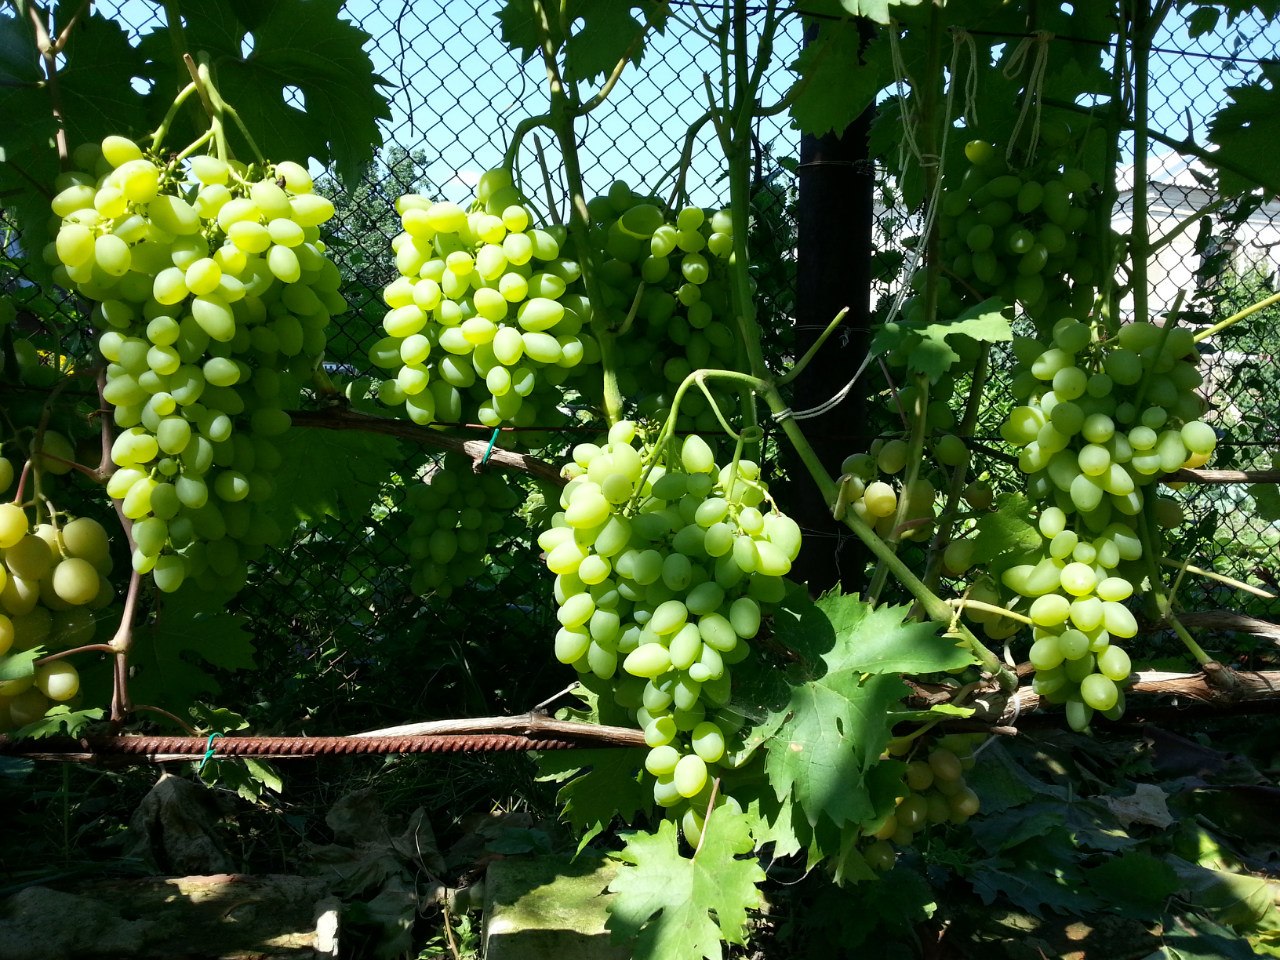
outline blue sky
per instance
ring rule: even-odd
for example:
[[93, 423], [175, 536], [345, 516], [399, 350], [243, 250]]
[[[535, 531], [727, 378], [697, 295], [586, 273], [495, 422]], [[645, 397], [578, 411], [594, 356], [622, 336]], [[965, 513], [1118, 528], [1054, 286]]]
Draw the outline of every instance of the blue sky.
[[[353, 0], [344, 5], [344, 15], [362, 26], [374, 38], [367, 48], [377, 71], [388, 80], [392, 119], [384, 127], [385, 141], [425, 151], [428, 177], [445, 199], [465, 200], [479, 172], [499, 164], [515, 123], [546, 108], [546, 81], [540, 63], [523, 64], [498, 39], [497, 0]], [[718, 56], [710, 46], [678, 22], [690, 16], [685, 7], [673, 6], [675, 15], [665, 36], [651, 36], [642, 68], [629, 68], [610, 99], [581, 126], [581, 159], [588, 192], [603, 191], [616, 177], [667, 195], [672, 187], [666, 172], [677, 156], [687, 125], [705, 109], [701, 74], [718, 75]], [[1225, 102], [1225, 89], [1254, 75], [1257, 66], [1243, 61], [1236, 68], [1217, 60], [1159, 53], [1152, 56], [1152, 123], [1182, 138], [1187, 133], [1186, 112], [1191, 111], [1191, 131], [1199, 141], [1205, 138], [1203, 119]], [[1192, 40], [1181, 26], [1162, 31], [1156, 46], [1219, 55], [1233, 52], [1246, 60], [1275, 56], [1280, 44], [1280, 27], [1244, 17], [1229, 27], [1224, 19], [1212, 34]], [[694, 201], [710, 207], [726, 196], [721, 155], [709, 126], [699, 138], [689, 182]], [[764, 100], [772, 102], [784, 91], [792, 76], [786, 68], [800, 48], [799, 24], [792, 21], [778, 44]], [[782, 156], [798, 156], [798, 137], [784, 116], [761, 121], [758, 137]], [[532, 137], [527, 139], [519, 167], [528, 193], [543, 197]], [[157, 6], [145, 0], [118, 0], [126, 23], [155, 22]], [[555, 172], [559, 153], [545, 130], [541, 135], [549, 167]], [[116, 12], [109, 0], [97, 7], [108, 16]], [[1130, 143], [1123, 159], [1133, 156]]]

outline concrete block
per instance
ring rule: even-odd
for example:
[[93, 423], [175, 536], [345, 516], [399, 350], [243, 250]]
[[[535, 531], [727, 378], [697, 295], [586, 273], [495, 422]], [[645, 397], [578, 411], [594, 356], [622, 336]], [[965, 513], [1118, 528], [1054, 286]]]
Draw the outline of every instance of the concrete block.
[[606, 859], [588, 859], [585, 855], [575, 863], [560, 857], [497, 860], [488, 865], [486, 880], [486, 900], [483, 925], [484, 960], [628, 960], [630, 952], [626, 946], [613, 944], [605, 927], [607, 906], [613, 896], [605, 890], [616, 873], [616, 865]]

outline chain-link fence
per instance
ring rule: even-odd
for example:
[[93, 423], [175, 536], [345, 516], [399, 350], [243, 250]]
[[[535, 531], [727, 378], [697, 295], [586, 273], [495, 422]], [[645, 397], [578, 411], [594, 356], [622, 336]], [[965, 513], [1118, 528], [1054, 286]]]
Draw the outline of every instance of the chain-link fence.
[[[345, 715], [324, 717], [336, 729], [361, 723], [351, 718], [373, 707], [404, 715], [429, 716], [435, 702], [480, 713], [524, 710], [564, 685], [567, 677], [545, 650], [556, 628], [550, 583], [527, 526], [516, 523], [493, 542], [483, 570], [460, 591], [415, 596], [409, 589], [414, 564], [403, 535], [406, 486], [418, 482], [413, 475], [387, 489], [387, 508], [381, 517], [329, 519], [273, 553], [259, 575], [277, 589], [246, 591], [239, 603], [265, 634], [306, 637], [306, 643], [274, 648], [272, 669], [306, 677], [307, 698], [341, 707]], [[332, 247], [342, 263], [353, 308], [331, 332], [328, 359], [347, 372], [370, 373], [367, 346], [381, 335], [382, 288], [396, 276], [389, 243], [401, 228], [391, 206], [401, 193], [414, 192], [468, 204], [481, 172], [500, 166], [516, 122], [545, 105], [545, 71], [539, 60], [524, 63], [497, 40], [499, 0], [466, 5], [438, 2], [347, 8], [347, 14], [370, 34], [375, 70], [387, 79], [392, 118], [383, 127], [384, 151], [348, 200], [339, 200]], [[643, 70], [628, 70], [607, 101], [580, 129], [582, 170], [588, 195], [604, 194], [614, 180], [623, 180], [639, 193], [669, 194], [687, 132], [705, 111], [702, 77], [719, 75], [719, 52], [692, 29], [674, 28], [648, 37]], [[793, 310], [795, 183], [785, 160], [798, 156], [798, 135], [782, 114], [756, 123], [755, 210], [774, 255], [764, 307], [781, 318]], [[548, 219], [564, 220], [557, 146], [545, 137], [527, 139], [515, 169], [524, 192]], [[729, 200], [723, 158], [711, 124], [703, 123], [695, 136], [687, 182], [690, 202], [714, 208]], [[761, 97], [776, 102], [792, 78], [785, 67], [800, 51], [800, 24], [795, 20], [781, 37]], [[411, 686], [410, 698], [394, 704], [369, 704], [364, 694], [385, 695]], [[581, 436], [564, 432], [544, 456], [559, 457]], [[424, 475], [442, 458], [425, 454], [416, 475]]]
[[[309, 523], [255, 570], [256, 585], [238, 600], [260, 636], [292, 640], [259, 644], [265, 665], [276, 678], [298, 676], [297, 700], [313, 706], [319, 725], [348, 731], [382, 710], [395, 715], [430, 715], [443, 687], [455, 688], [475, 711], [521, 710], [565, 680], [546, 652], [554, 621], [548, 578], [525, 531], [508, 528], [493, 541], [483, 568], [465, 590], [417, 597], [409, 591], [413, 561], [406, 536], [405, 493], [439, 457], [423, 454], [412, 470], [387, 485], [374, 516]], [[348, 4], [343, 13], [369, 33], [375, 68], [386, 80], [392, 118], [381, 127], [386, 147], [353, 193], [339, 201], [331, 248], [342, 264], [352, 308], [331, 333], [330, 362], [352, 375], [369, 371], [366, 351], [382, 320], [381, 290], [395, 276], [388, 245], [400, 227], [391, 204], [409, 190], [458, 201], [468, 198], [481, 172], [500, 165], [515, 123], [543, 104], [546, 80], [540, 63], [523, 62], [497, 39], [499, 1]], [[650, 36], [642, 69], [628, 70], [603, 109], [582, 130], [582, 161], [588, 192], [603, 192], [614, 179], [666, 193], [687, 129], [703, 113], [703, 74], [718, 74], [718, 53], [699, 33], [691, 4], [677, 3], [670, 30]], [[1206, 117], [1224, 101], [1224, 87], [1251, 79], [1278, 47], [1275, 29], [1260, 17], [1243, 16], [1192, 37], [1180, 28], [1158, 38], [1152, 69], [1155, 126], [1189, 133], [1204, 142]], [[1212, 207], [1212, 240], [1190, 229], [1157, 257], [1153, 306], [1171, 303], [1177, 286], [1186, 287], [1195, 309], [1221, 317], [1251, 289], [1271, 285], [1280, 208], [1270, 205], [1238, 210]], [[1214, 423], [1224, 434], [1219, 461], [1242, 468], [1264, 466], [1279, 440], [1280, 390], [1273, 360], [1280, 347], [1273, 324], [1251, 322], [1217, 339], [1206, 379]], [[1179, 534], [1185, 558], [1230, 577], [1274, 589], [1280, 520], [1257, 508], [1246, 487], [1187, 487], [1181, 493], [1189, 520]], [[794, 163], [800, 144], [784, 113], [757, 123], [757, 221], [774, 241], [769, 284], [760, 289], [761, 300], [783, 319], [793, 313]], [[1195, 168], [1156, 144], [1148, 180], [1152, 234], [1159, 235], [1214, 200]], [[554, 143], [530, 138], [516, 166], [525, 191], [552, 218], [562, 189]], [[727, 200], [728, 186], [712, 129], [706, 124], [696, 136], [689, 182], [691, 202], [712, 207]], [[792, 17], [776, 46], [762, 99], [775, 101], [786, 91], [802, 40], [801, 22]], [[154, 23], [162, 8], [129, 0], [99, 7], [138, 33]], [[1233, 250], [1258, 254], [1259, 269], [1223, 261], [1212, 276], [1194, 270], [1204, 255]], [[1189, 603], [1240, 608], [1239, 598], [1192, 592], [1187, 586], [1180, 595]], [[897, 235], [908, 218], [890, 204], [879, 213]], [[1252, 596], [1244, 606], [1266, 615], [1280, 610], [1276, 602]], [[345, 714], [319, 716], [322, 707], [348, 703]], [[402, 696], [396, 703], [372, 703], [365, 695]], [[505, 678], [495, 695], [492, 680], [477, 682], [481, 674]], [[550, 454], [562, 454], [572, 435]]]

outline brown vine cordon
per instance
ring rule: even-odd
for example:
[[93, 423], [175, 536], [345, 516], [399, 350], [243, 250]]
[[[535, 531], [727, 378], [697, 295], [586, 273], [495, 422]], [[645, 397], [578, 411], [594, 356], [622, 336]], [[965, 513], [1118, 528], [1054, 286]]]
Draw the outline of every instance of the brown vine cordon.
[[[1156, 671], [1134, 673], [1131, 684], [1125, 688], [1126, 707], [1125, 720], [1172, 719], [1185, 715], [1203, 716], [1207, 713], [1263, 713], [1280, 712], [1280, 671], [1247, 671], [1230, 669], [1220, 664], [1209, 663], [1202, 672], [1192, 674]], [[1029, 686], [1021, 686], [1012, 696], [980, 695], [971, 701], [976, 713], [962, 724], [970, 728], [1001, 728], [998, 732], [1011, 733], [1026, 720], [1061, 723], [1060, 706], [1044, 700]], [[1032, 673], [1029, 665], [1023, 665], [1019, 675]]]
[[524, 472], [561, 486], [566, 482], [556, 465], [529, 455], [490, 446], [487, 440], [466, 440], [445, 435], [438, 430], [403, 420], [366, 414], [338, 406], [323, 410], [305, 411], [292, 411], [290, 415], [294, 426], [306, 428], [333, 430], [356, 430], [393, 436], [440, 449], [461, 453], [471, 459], [476, 470], [485, 462], [500, 468]]

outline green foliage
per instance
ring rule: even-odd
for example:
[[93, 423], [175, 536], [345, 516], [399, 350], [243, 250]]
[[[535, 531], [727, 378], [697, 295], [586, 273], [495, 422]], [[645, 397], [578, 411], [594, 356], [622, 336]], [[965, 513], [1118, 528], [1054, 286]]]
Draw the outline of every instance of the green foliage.
[[[4, 206], [22, 226], [22, 242], [31, 253], [38, 253], [50, 239], [48, 205], [52, 184], [59, 168], [55, 142], [57, 127], [53, 86], [45, 81], [31, 23], [26, 18], [0, 16], [0, 112], [7, 120], [0, 129], [0, 195]], [[133, 77], [149, 77], [148, 63], [142, 51], [131, 45], [122, 26], [94, 10], [71, 32], [58, 73], [57, 98], [69, 146], [100, 140], [109, 133], [142, 134], [149, 120], [142, 101], [132, 87]], [[57, 4], [52, 26], [55, 37], [81, 6], [66, 2]], [[48, 269], [39, 256], [32, 256], [25, 267], [43, 278]]]
[[881, 354], [897, 351], [906, 357], [906, 366], [909, 371], [925, 374], [933, 384], [961, 361], [961, 356], [948, 342], [948, 338], [955, 336], [969, 337], [972, 341], [991, 343], [1008, 342], [1013, 340], [1009, 306], [993, 298], [968, 307], [955, 319], [938, 323], [915, 322], [903, 319], [879, 326], [872, 343], [872, 353]]
[[66, 736], [75, 737], [93, 724], [103, 719], [104, 711], [98, 708], [74, 709], [65, 704], [58, 704], [48, 710], [44, 717], [15, 731], [13, 735], [15, 739], [37, 739], [55, 736]]
[[889, 45], [883, 35], [869, 42], [865, 41], [857, 23], [850, 20], [818, 20], [816, 38], [805, 45], [791, 67], [799, 76], [794, 92], [791, 116], [796, 126], [803, 132], [816, 135], [842, 132], [874, 102], [877, 94], [891, 79]]
[[538, 760], [541, 778], [556, 781], [568, 780], [556, 795], [565, 821], [582, 834], [609, 826], [616, 815], [629, 824], [653, 808], [652, 788], [640, 778], [645, 754], [642, 749], [606, 749], [595, 750], [552, 751], [540, 754]]
[[406, 463], [406, 447], [392, 437], [366, 432], [294, 428], [279, 439], [277, 444], [284, 461], [275, 481], [278, 490], [287, 491], [288, 495], [275, 498], [272, 504], [283, 529], [291, 529], [300, 520], [317, 520], [323, 516], [360, 517], [369, 515], [372, 506], [388, 483]]
[[1010, 560], [1038, 548], [1042, 540], [1040, 533], [1027, 519], [1030, 515], [1030, 504], [1023, 495], [1015, 493], [1003, 493], [996, 498], [994, 510], [983, 514], [977, 518], [973, 557], [976, 562], [990, 565], [996, 569], [1006, 566]]
[[[614, 69], [618, 63], [626, 61], [638, 67], [646, 49], [642, 38], [646, 27], [662, 32], [671, 13], [667, 4], [656, 0], [636, 0], [624, 3], [613, 0], [570, 0], [551, 16], [547, 25], [551, 42], [555, 50], [563, 53], [565, 79], [576, 82], [591, 82]], [[526, 59], [542, 52], [539, 10], [544, 4], [530, 0], [507, 0], [499, 15], [501, 38]], [[569, 30], [568, 26], [578, 21], [582, 24], [575, 30]], [[637, 8], [641, 11], [639, 19], [631, 12]]]
[[823, 15], [828, 17], [844, 15], [851, 17], [864, 17], [880, 24], [887, 25], [894, 16], [900, 15], [902, 8], [918, 6], [922, 0], [819, 0], [806, 6], [805, 12]]
[[34, 666], [35, 662], [47, 652], [41, 647], [36, 647], [28, 650], [12, 652], [0, 659], [0, 681], [18, 680], [32, 677], [35, 671]]
[[1218, 168], [1220, 188], [1225, 195], [1231, 196], [1249, 192], [1260, 186], [1272, 194], [1280, 192], [1280, 178], [1274, 162], [1274, 145], [1280, 141], [1280, 93], [1277, 89], [1277, 82], [1280, 78], [1280, 66], [1273, 64], [1260, 64], [1261, 76], [1253, 82], [1227, 88], [1227, 94], [1231, 99], [1215, 116], [1209, 124], [1209, 137], [1218, 148], [1205, 158]]
[[210, 666], [226, 670], [241, 670], [254, 668], [253, 639], [246, 617], [225, 610], [225, 599], [203, 593], [191, 585], [166, 598], [158, 607], [151, 621], [135, 628], [132, 661], [137, 673], [129, 683], [135, 701], [182, 711], [198, 698], [219, 692], [220, 684], [209, 672]]
[[757, 907], [761, 899], [758, 886], [766, 876], [751, 854], [753, 847], [749, 817], [722, 808], [711, 812], [705, 824], [699, 849], [689, 859], [681, 855], [676, 825], [664, 820], [654, 834], [633, 834], [618, 857], [624, 864], [609, 889], [618, 895], [610, 909], [608, 925], [616, 939], [636, 939], [636, 956], [717, 960], [723, 957], [721, 942], [744, 943], [747, 912]]
[[969, 664], [969, 653], [938, 637], [936, 625], [904, 622], [907, 608], [884, 606], [874, 609], [854, 596], [831, 594], [812, 605], [794, 595], [775, 622], [776, 639], [801, 657], [801, 663], [787, 679], [790, 691], [783, 708], [773, 712], [752, 734], [768, 744], [766, 768], [778, 799], [792, 795], [811, 827], [824, 818], [837, 826], [868, 820], [878, 813], [869, 779], [889, 739], [893, 721], [890, 709], [906, 692], [898, 671], [929, 672]]
[[[285, 0], [267, 5], [244, 2], [214, 3], [185, 0], [166, 8], [183, 16], [182, 43], [193, 53], [208, 54], [220, 92], [237, 110], [259, 146], [270, 158], [315, 159], [323, 165], [332, 164], [345, 183], [354, 184], [383, 140], [376, 121], [390, 119], [389, 107], [377, 88], [386, 82], [373, 73], [371, 61], [363, 49], [369, 35], [340, 17], [340, 0]], [[169, 27], [150, 32], [138, 46], [154, 64], [152, 76], [156, 83], [149, 101], [151, 116], [162, 116], [175, 90], [187, 82], [186, 70], [172, 57]], [[237, 153], [249, 159], [253, 155], [236, 131], [231, 134]], [[306, 105], [290, 103], [286, 88], [297, 87]], [[252, 34], [252, 53], [244, 56], [241, 45]]]

